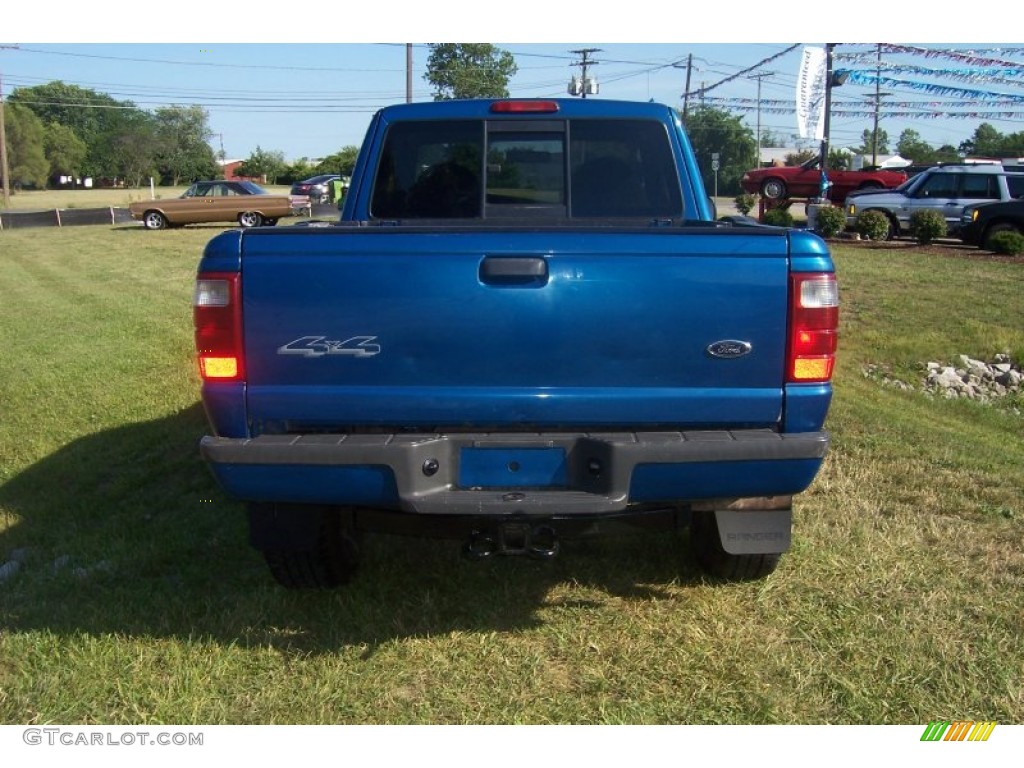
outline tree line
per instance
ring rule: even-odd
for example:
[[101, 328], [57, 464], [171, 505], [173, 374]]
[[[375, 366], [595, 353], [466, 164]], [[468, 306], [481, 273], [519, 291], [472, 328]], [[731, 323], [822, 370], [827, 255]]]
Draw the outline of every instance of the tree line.
[[270, 184], [290, 184], [300, 180], [323, 174], [338, 174], [344, 176], [350, 176], [354, 167], [359, 147], [350, 145], [324, 158], [314, 161], [306, 157], [302, 157], [290, 163], [286, 160], [283, 152], [279, 150], [264, 150], [258, 144], [256, 148], [242, 163], [236, 171], [238, 175], [261, 179]]
[[150, 112], [91, 89], [55, 81], [43, 85], [16, 89], [7, 100], [5, 115], [11, 181], [17, 186], [45, 187], [50, 180], [60, 176], [117, 180], [137, 187], [152, 175], [163, 183], [177, 184], [199, 177], [211, 177], [217, 170], [216, 158], [208, 142], [212, 135], [205, 110], [197, 106], [167, 106]]
[[[43, 85], [16, 89], [7, 100], [4, 111], [10, 180], [14, 187], [43, 188], [62, 177], [91, 178], [98, 182], [117, 182], [132, 187], [143, 186], [152, 176], [162, 185], [178, 185], [199, 179], [220, 177], [219, 159], [209, 143], [213, 137], [206, 110], [196, 105], [173, 105], [148, 111], [89, 88], [54, 81]], [[348, 147], [315, 163], [304, 157], [289, 165], [280, 151], [267, 152], [258, 147], [241, 166], [240, 174], [265, 178], [268, 183], [285, 183], [321, 173], [350, 173], [358, 148]]]

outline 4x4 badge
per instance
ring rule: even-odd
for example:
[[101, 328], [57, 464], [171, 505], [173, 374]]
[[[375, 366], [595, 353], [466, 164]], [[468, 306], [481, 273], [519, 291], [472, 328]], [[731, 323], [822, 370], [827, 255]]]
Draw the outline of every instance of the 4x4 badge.
[[320, 357], [328, 355], [345, 355], [361, 358], [374, 356], [380, 353], [381, 349], [380, 345], [375, 343], [377, 336], [357, 336], [342, 340], [330, 340], [323, 336], [304, 336], [283, 345], [277, 349], [277, 354], [284, 355], [298, 355], [306, 357]]
[[744, 341], [734, 340], [723, 340], [709, 344], [706, 350], [709, 356], [721, 359], [735, 359], [747, 355], [752, 351], [752, 347], [750, 343]]

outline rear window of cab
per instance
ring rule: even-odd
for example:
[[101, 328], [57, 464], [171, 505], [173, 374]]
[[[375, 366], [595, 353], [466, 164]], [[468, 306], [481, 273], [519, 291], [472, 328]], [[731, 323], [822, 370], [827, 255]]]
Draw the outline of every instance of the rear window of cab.
[[371, 217], [392, 219], [483, 218], [516, 216], [597, 217], [681, 217], [682, 199], [674, 157], [666, 127], [658, 121], [629, 119], [503, 119], [399, 122], [389, 127], [375, 174], [371, 203]]

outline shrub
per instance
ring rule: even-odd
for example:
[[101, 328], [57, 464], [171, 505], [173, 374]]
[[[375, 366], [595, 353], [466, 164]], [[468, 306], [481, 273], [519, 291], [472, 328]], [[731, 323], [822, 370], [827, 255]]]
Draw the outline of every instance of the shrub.
[[987, 248], [998, 254], [1005, 255], [1018, 256], [1024, 254], [1024, 235], [1016, 232], [1008, 231], [1002, 231], [994, 234], [989, 238], [986, 244]]
[[843, 231], [846, 226], [846, 217], [843, 209], [832, 206], [827, 206], [818, 211], [815, 230], [824, 237], [829, 238], [835, 237]]
[[756, 203], [757, 199], [755, 195], [750, 193], [741, 193], [734, 198], [734, 204], [738, 212], [743, 215], [747, 215], [753, 208]]
[[890, 229], [890, 222], [887, 216], [880, 211], [873, 210], [869, 210], [860, 213], [857, 217], [854, 225], [857, 232], [863, 237], [870, 240], [884, 240], [888, 238]]
[[793, 215], [787, 210], [781, 208], [777, 208], [768, 211], [764, 214], [763, 223], [768, 225], [782, 227], [792, 227], [794, 223]]
[[948, 230], [946, 220], [940, 212], [935, 210], [919, 210], [912, 213], [909, 220], [909, 231], [918, 243], [925, 244], [930, 243], [936, 239], [947, 236]]

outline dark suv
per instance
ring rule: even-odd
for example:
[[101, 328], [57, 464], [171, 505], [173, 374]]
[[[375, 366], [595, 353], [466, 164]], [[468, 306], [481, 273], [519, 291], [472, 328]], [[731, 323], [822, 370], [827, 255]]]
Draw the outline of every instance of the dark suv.
[[331, 197], [330, 188], [330, 181], [341, 178], [339, 174], [322, 174], [293, 184], [290, 191], [290, 195], [305, 195], [310, 197], [311, 202], [316, 203], [323, 203], [330, 202]]
[[959, 233], [961, 241], [993, 251], [991, 239], [1001, 232], [1024, 233], [1024, 198], [1010, 201], [986, 203], [968, 206], [963, 211]]
[[895, 189], [874, 191], [857, 191], [850, 193], [846, 201], [847, 222], [852, 225], [860, 213], [871, 210], [882, 211], [890, 222], [890, 239], [908, 231], [911, 214], [919, 210], [937, 210], [944, 215], [950, 235], [956, 235], [960, 227], [963, 210], [966, 206], [980, 203], [1011, 200], [1024, 194], [1024, 173], [1008, 171], [998, 164], [936, 166], [920, 173]]

